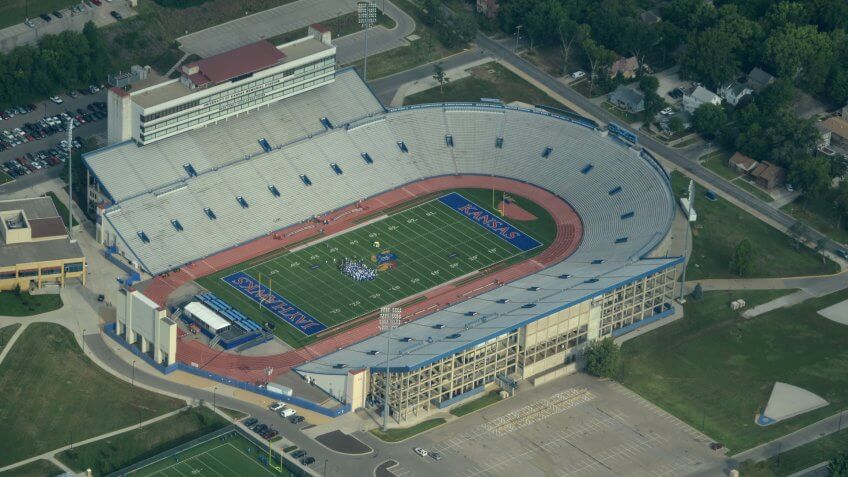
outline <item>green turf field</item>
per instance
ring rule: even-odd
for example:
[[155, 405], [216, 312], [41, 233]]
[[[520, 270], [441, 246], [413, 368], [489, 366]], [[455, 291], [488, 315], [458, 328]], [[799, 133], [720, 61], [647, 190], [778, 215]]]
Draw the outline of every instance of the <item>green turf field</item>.
[[[267, 311], [259, 309], [259, 305], [220, 279], [240, 270], [257, 279], [329, 328], [374, 311], [381, 307], [501, 262], [517, 260], [541, 252], [556, 235], [554, 220], [543, 208], [522, 197], [512, 197], [517, 204], [538, 218], [531, 221], [507, 220], [513, 225], [543, 244], [532, 251], [524, 252], [434, 199], [427, 201], [298, 251], [240, 265], [200, 279], [199, 283], [259, 323], [270, 321], [278, 325], [275, 331], [279, 337], [297, 347], [313, 340]], [[372, 254], [388, 251], [396, 255], [395, 267], [378, 273], [378, 278], [368, 282], [358, 282], [342, 274], [336, 265], [345, 258], [361, 259], [372, 266]], [[492, 190], [462, 189], [457, 192], [482, 207], [492, 210]], [[374, 248], [375, 240], [381, 244]]]
[[267, 462], [268, 448], [260, 449], [254, 444], [238, 433], [234, 436], [223, 439], [215, 438], [194, 447], [178, 453], [176, 457], [169, 457], [135, 471], [132, 475], [142, 477], [150, 476], [163, 477], [206, 476], [212, 477], [229, 476], [257, 477], [266, 476], [291, 476], [290, 472], [280, 465], [279, 456], [275, 451], [273, 457], [276, 468], [272, 468], [259, 460], [261, 455]]

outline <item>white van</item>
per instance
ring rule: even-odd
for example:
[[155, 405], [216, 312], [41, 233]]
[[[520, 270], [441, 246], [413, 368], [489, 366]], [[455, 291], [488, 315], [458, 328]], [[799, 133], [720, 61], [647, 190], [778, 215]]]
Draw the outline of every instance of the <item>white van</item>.
[[296, 414], [295, 410], [291, 408], [286, 408], [281, 411], [280, 410], [280, 414], [283, 418], [287, 418]]

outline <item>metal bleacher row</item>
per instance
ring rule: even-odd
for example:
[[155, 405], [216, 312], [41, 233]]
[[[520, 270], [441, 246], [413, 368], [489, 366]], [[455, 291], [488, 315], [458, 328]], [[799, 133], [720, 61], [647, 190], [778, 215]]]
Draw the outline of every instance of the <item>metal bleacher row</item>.
[[211, 292], [207, 292], [196, 295], [197, 299], [202, 303], [210, 308], [232, 323], [243, 331], [247, 333], [262, 331], [262, 327], [233, 308]]

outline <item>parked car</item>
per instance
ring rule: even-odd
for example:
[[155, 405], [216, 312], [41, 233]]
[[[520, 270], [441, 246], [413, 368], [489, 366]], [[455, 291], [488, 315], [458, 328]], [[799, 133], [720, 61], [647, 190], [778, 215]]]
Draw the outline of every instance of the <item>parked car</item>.
[[425, 449], [419, 447], [415, 447], [414, 450], [414, 452], [420, 456], [425, 457], [428, 455], [428, 451]]
[[269, 408], [272, 411], [276, 412], [286, 407], [286, 404], [281, 401], [279, 401], [270, 405]]
[[291, 453], [291, 456], [294, 458], [298, 459], [306, 455], [308, 453], [307, 452], [301, 449], [302, 450], [297, 450]]
[[30, 19], [26, 19], [24, 23], [25, 23], [25, 25], [31, 28], [33, 28], [35, 27], [35, 23]]
[[314, 463], [315, 461], [314, 457], [308, 456], [301, 459], [301, 463], [306, 466], [308, 466]]
[[578, 79], [582, 78], [586, 76], [586, 74], [584, 71], [580, 70], [579, 70], [572, 73], [571, 76], [574, 79]]
[[58, 18], [63, 18], [63, 14], [58, 10], [54, 10], [56, 11], [53, 11], [53, 15]]
[[58, 96], [54, 96], [50, 97], [51, 102], [52, 101], [56, 104], [62, 104], [64, 101]]
[[94, 5], [101, 6], [102, 4], [101, 0], [91, 0], [91, 1]]
[[848, 260], [848, 252], [845, 251], [847, 250], [841, 249], [836, 249], [835, 252], [839, 257], [843, 259]]
[[122, 16], [119, 12], [115, 11], [111, 11], [110, 14], [110, 15], [118, 21], [120, 21], [122, 20]]
[[438, 452], [430, 452], [429, 454], [434, 460], [438, 461], [442, 459], [442, 455]]
[[293, 416], [289, 419], [292, 424], [297, 424], [302, 422], [306, 419], [301, 415], [297, 415]]
[[659, 113], [666, 116], [674, 114], [673, 113], [673, 109], [670, 107], [666, 107]]
[[280, 414], [283, 418], [287, 418], [292, 416], [296, 414], [296, 410], [289, 408], [284, 408], [280, 413]]
[[42, 14], [41, 14], [38, 16], [46, 22], [48, 22], [52, 21], [52, 19], [48, 14], [44, 13]]
[[254, 418], [247, 418], [243, 423], [245, 426], [249, 428], [258, 423], [258, 419]]

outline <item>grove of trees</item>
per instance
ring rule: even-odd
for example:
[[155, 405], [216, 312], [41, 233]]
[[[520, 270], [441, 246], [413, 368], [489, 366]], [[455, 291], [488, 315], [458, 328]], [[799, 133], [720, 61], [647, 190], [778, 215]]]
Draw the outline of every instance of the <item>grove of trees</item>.
[[92, 22], [88, 22], [81, 33], [65, 31], [57, 35], [46, 35], [41, 38], [36, 46], [23, 46], [15, 48], [7, 54], [0, 53], [0, 107], [4, 108], [24, 103], [82, 87], [103, 80], [109, 71], [110, 63], [106, 45], [102, 35]]

